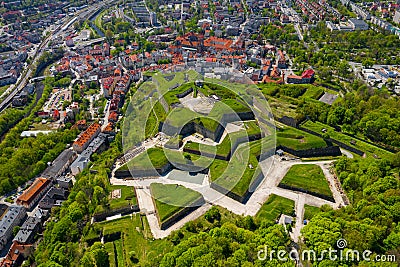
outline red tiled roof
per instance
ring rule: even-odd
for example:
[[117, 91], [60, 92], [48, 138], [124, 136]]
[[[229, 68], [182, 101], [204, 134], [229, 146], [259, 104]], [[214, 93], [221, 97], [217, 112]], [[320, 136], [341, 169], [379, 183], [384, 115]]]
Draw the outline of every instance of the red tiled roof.
[[37, 178], [31, 186], [27, 189], [18, 197], [17, 202], [22, 202], [20, 203], [26, 202], [30, 202], [41, 192], [39, 191], [43, 190], [50, 182], [51, 181], [45, 178]]

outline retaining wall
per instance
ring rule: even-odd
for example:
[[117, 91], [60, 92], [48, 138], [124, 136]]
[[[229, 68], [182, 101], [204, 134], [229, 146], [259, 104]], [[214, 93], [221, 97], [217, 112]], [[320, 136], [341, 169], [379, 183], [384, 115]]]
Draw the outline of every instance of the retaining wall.
[[304, 193], [315, 196], [319, 198], [321, 198], [331, 202], [335, 203], [335, 201], [333, 197], [331, 196], [327, 196], [323, 194], [318, 193], [309, 191], [302, 188], [299, 188], [283, 184], [279, 184], [278, 187], [285, 189], [286, 189], [290, 190]]
[[[190, 204], [190, 206], [184, 208], [174, 214], [166, 220], [163, 222], [161, 222], [158, 213], [157, 214], [157, 219], [160, 226], [161, 230], [165, 230], [167, 229], [183, 218], [190, 214], [190, 213], [194, 211], [204, 204], [205, 204], [205, 199], [201, 196], [199, 199]], [[153, 200], [154, 206], [155, 204], [154, 197]]]
[[103, 221], [108, 217], [113, 216], [118, 214], [125, 215], [135, 212], [138, 212], [139, 210], [139, 209], [138, 205], [134, 205], [132, 206], [128, 205], [117, 209], [106, 211], [101, 213], [95, 214], [93, 216], [94, 221], [97, 222]]

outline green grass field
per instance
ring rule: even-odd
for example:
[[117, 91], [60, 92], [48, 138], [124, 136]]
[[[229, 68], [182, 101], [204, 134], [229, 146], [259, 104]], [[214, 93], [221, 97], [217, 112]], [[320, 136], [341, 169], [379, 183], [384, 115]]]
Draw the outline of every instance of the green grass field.
[[106, 242], [104, 245], [107, 252], [108, 252], [109, 258], [110, 267], [117, 267], [117, 264], [115, 260], [115, 253], [114, 246], [114, 242]]
[[124, 120], [122, 130], [124, 141], [124, 147], [130, 148], [150, 137], [153, 132], [152, 130], [156, 127], [158, 127], [157, 123], [157, 119], [155, 115], [152, 111], [152, 100], [146, 97], [156, 88], [154, 84], [148, 82], [144, 82], [140, 87], [135, 94], [135, 98], [129, 98], [130, 103], [128, 106]]
[[149, 149], [134, 158], [126, 164], [121, 167], [120, 170], [127, 170], [128, 168], [132, 169], [140, 169], [140, 170], [152, 168], [160, 168], [167, 164], [168, 164], [168, 160], [162, 148], [149, 148]]
[[289, 216], [293, 215], [294, 211], [294, 205], [295, 205], [294, 201], [277, 195], [272, 194], [264, 204], [255, 216], [258, 221], [266, 220], [269, 221], [274, 221], [279, 218], [277, 217], [281, 214], [289, 215]]
[[308, 120], [301, 125], [306, 128], [316, 132], [322, 134], [322, 129], [326, 129], [329, 136], [334, 139], [365, 152], [367, 156], [372, 156], [376, 155], [381, 158], [390, 158], [394, 154], [385, 150], [362, 141], [345, 134], [346, 133], [337, 132], [334, 128], [319, 122], [313, 122]]
[[[109, 198], [109, 203], [108, 201], [109, 206], [99, 205], [96, 208], [95, 213], [101, 213], [109, 210], [113, 210], [128, 206], [135, 205], [137, 205], [137, 200], [135, 191], [133, 187], [120, 185], [111, 185], [109, 188], [110, 195]], [[121, 197], [112, 199], [111, 196], [112, 191], [117, 189], [121, 189]]]
[[327, 146], [326, 142], [321, 138], [305, 132], [294, 128], [285, 126], [281, 131], [276, 130], [277, 141], [277, 145], [282, 145], [295, 150], [304, 150], [314, 148], [321, 148]]
[[314, 216], [320, 212], [321, 212], [321, 210], [320, 208], [308, 205], [304, 205], [304, 219], [311, 220]]
[[159, 101], [155, 102], [153, 102], [153, 106], [151, 111], [146, 121], [145, 136], [148, 137], [156, 135], [158, 132], [160, 122], [164, 122], [167, 115], [163, 107]]
[[299, 164], [292, 166], [284, 177], [281, 183], [286, 185], [307, 190], [311, 192], [322, 194], [328, 196], [332, 196], [332, 193], [329, 187], [329, 183], [326, 179], [320, 166], [313, 164]]
[[185, 144], [185, 148], [203, 152], [204, 153], [208, 153], [213, 155], [217, 155], [225, 157], [231, 152], [232, 143], [235, 143], [239, 138], [247, 136], [262, 133], [256, 121], [245, 121], [243, 126], [244, 126], [243, 130], [236, 132], [232, 133], [224, 138], [222, 142], [216, 146], [207, 145], [194, 142], [188, 142]]
[[[266, 146], [269, 140], [263, 139], [247, 143], [242, 144], [236, 149], [229, 162], [222, 160], [215, 159], [210, 167], [210, 177], [212, 182], [223, 187], [240, 196], [243, 196], [249, 188], [252, 181], [259, 173], [261, 171], [258, 167], [258, 161], [257, 157]], [[261, 142], [265, 143], [265, 146], [261, 147]]]
[[150, 190], [155, 202], [158, 216], [159, 216], [160, 222], [163, 222], [185, 207], [189, 206], [198, 199], [202, 198], [201, 194], [197, 192], [180, 185], [170, 184], [166, 184], [152, 183], [150, 186]]
[[136, 193], [135, 192], [134, 187], [129, 186], [117, 185], [111, 185], [110, 188], [110, 195], [112, 191], [112, 190], [121, 189], [121, 198], [111, 199], [111, 197], [109, 201], [110, 207], [110, 209], [115, 209], [128, 205], [136, 205], [137, 203]]

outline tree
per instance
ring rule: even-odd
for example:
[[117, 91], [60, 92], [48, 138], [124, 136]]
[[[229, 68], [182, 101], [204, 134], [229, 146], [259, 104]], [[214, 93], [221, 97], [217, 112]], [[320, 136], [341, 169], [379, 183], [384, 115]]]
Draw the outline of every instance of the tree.
[[113, 34], [111, 30], [109, 28], [107, 31], [106, 29], [105, 36], [108, 42], [112, 42], [111, 41], [113, 37]]
[[15, 226], [13, 229], [12, 233], [14, 237], [16, 236], [20, 229], [20, 226]]
[[400, 167], [400, 152], [397, 152], [392, 158], [392, 162], [391, 162], [393, 167]]
[[221, 219], [221, 215], [218, 208], [214, 206], [212, 206], [204, 215], [206, 220], [212, 223], [215, 221], [219, 221]]
[[367, 59], [363, 60], [362, 65], [366, 68], [371, 68], [374, 63], [374, 61], [370, 58], [365, 58]]

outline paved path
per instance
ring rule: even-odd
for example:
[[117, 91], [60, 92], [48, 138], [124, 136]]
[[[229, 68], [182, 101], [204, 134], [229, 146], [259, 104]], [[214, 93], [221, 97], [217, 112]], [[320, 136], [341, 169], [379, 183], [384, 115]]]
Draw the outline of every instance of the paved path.
[[295, 205], [296, 221], [295, 226], [292, 230], [291, 236], [294, 242], [298, 242], [301, 235], [301, 232], [300, 232], [303, 226], [304, 210], [304, 208], [306, 196], [302, 194], [299, 194], [298, 197], [297, 202], [296, 200]]

